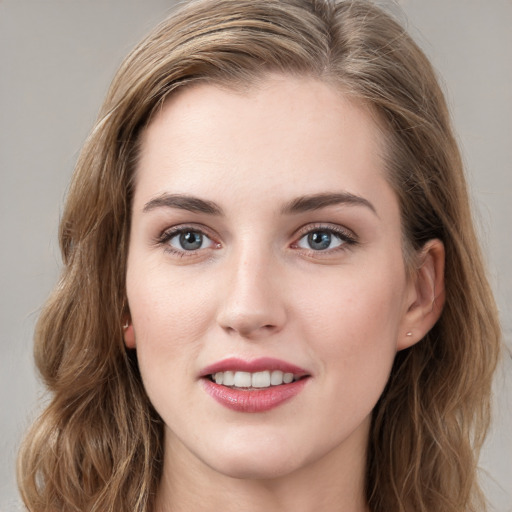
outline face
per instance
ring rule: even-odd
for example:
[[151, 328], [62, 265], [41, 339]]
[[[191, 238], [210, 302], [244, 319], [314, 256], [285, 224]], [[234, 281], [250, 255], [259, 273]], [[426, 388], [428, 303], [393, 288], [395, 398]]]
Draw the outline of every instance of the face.
[[128, 260], [127, 292], [133, 328], [126, 337], [127, 346], [136, 348], [141, 373], [148, 396], [165, 423], [166, 450], [174, 452], [182, 463], [203, 466], [229, 476], [262, 478], [289, 474], [309, 465], [355, 457], [364, 458], [370, 414], [387, 381], [395, 354], [407, 330], [405, 323], [412, 292], [403, 264], [399, 206], [383, 172], [382, 142], [371, 116], [331, 86], [313, 79], [272, 76], [248, 92], [240, 93], [205, 84], [186, 88], [171, 97], [143, 134], [141, 158], [137, 170]]

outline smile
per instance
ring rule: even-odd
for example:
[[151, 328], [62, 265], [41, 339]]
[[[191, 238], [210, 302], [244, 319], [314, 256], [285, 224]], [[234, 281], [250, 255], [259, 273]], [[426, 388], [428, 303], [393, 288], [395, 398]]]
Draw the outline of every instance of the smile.
[[209, 376], [211, 380], [217, 384], [228, 387], [248, 389], [257, 389], [268, 388], [272, 386], [279, 386], [285, 384], [289, 384], [300, 379], [301, 377], [290, 372], [284, 372], [280, 370], [266, 370], [252, 373], [243, 371], [231, 371], [217, 372]]
[[236, 358], [230, 358], [211, 365], [202, 371], [200, 377], [205, 391], [218, 403], [231, 410], [247, 413], [265, 412], [277, 407], [298, 395], [310, 379], [311, 375], [301, 368], [283, 361], [271, 358], [262, 358], [250, 361], [246, 361]]

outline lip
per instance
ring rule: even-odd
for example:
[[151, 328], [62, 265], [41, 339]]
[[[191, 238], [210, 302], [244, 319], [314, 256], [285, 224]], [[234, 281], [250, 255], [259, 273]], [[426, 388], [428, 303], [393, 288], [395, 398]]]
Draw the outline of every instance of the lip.
[[[208, 366], [201, 371], [200, 375], [202, 384], [206, 392], [220, 404], [227, 408], [238, 412], [253, 413], [268, 411], [277, 407], [299, 394], [309, 380], [310, 375], [302, 368], [284, 361], [272, 358], [265, 357], [247, 361], [237, 358], [228, 358]], [[212, 374], [227, 371], [243, 371], [252, 373], [267, 370], [279, 370], [285, 373], [291, 373], [301, 378], [293, 382], [263, 389], [253, 389], [233, 388], [220, 385], [206, 377]]]
[[243, 371], [251, 373], [268, 370], [272, 371], [277, 370], [283, 371], [283, 373], [292, 373], [300, 377], [308, 375], [308, 372], [302, 368], [284, 361], [278, 359], [267, 357], [263, 357], [248, 361], [234, 357], [222, 360], [206, 367], [200, 372], [199, 376], [204, 377], [218, 372], [231, 371]]
[[285, 384], [264, 389], [249, 389], [245, 390], [241, 388], [237, 389], [219, 385], [209, 379], [203, 378], [201, 381], [206, 392], [220, 404], [227, 408], [238, 412], [251, 413], [263, 412], [268, 411], [277, 407], [296, 396], [304, 387], [309, 380], [308, 376], [289, 384]]

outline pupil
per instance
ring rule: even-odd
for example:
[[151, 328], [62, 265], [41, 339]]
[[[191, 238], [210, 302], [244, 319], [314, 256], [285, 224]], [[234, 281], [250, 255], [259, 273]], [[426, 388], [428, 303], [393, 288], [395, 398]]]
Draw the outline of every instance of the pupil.
[[331, 242], [331, 234], [327, 232], [323, 231], [319, 231], [308, 234], [308, 242], [311, 248], [317, 250], [325, 250], [330, 246]]
[[200, 248], [202, 244], [202, 234], [195, 232], [186, 232], [181, 234], [179, 240], [181, 245], [183, 249], [188, 250], [195, 250]]

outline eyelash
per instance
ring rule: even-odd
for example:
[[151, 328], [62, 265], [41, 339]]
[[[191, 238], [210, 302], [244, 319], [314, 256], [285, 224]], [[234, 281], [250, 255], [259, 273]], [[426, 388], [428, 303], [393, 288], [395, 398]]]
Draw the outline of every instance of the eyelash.
[[182, 257], [190, 257], [198, 254], [204, 248], [200, 248], [195, 250], [181, 250], [173, 248], [170, 244], [170, 241], [177, 236], [188, 233], [194, 233], [199, 234], [211, 241], [215, 246], [220, 247], [220, 243], [216, 242], [211, 235], [208, 234], [203, 226], [185, 225], [171, 228], [163, 232], [156, 240], [156, 244], [165, 247], [165, 252], [169, 253], [175, 256]]
[[[340, 251], [345, 251], [353, 247], [359, 243], [356, 236], [351, 232], [338, 225], [324, 224], [318, 223], [312, 225], [310, 224], [300, 229], [296, 241], [292, 243], [291, 247], [304, 251], [310, 255], [313, 255], [319, 257], [331, 255]], [[301, 240], [316, 232], [326, 233], [334, 236], [342, 243], [334, 248], [323, 250], [318, 250], [301, 248], [298, 244]]]
[[[336, 225], [319, 224], [308, 225], [300, 229], [297, 236], [296, 241], [291, 244], [290, 247], [316, 256], [326, 256], [341, 251], [345, 251], [359, 243], [357, 239], [351, 232]], [[221, 244], [215, 241], [213, 237], [209, 235], [203, 226], [183, 225], [171, 228], [163, 232], [155, 241], [157, 245], [165, 246], [165, 252], [172, 254], [179, 257], [190, 257], [196, 255], [206, 248], [200, 248], [195, 250], [175, 249], [170, 245], [170, 241], [177, 236], [188, 233], [196, 233], [208, 239], [216, 248], [220, 248]], [[342, 243], [334, 248], [323, 250], [318, 250], [303, 248], [298, 245], [301, 240], [316, 232], [326, 233], [334, 236]]]

